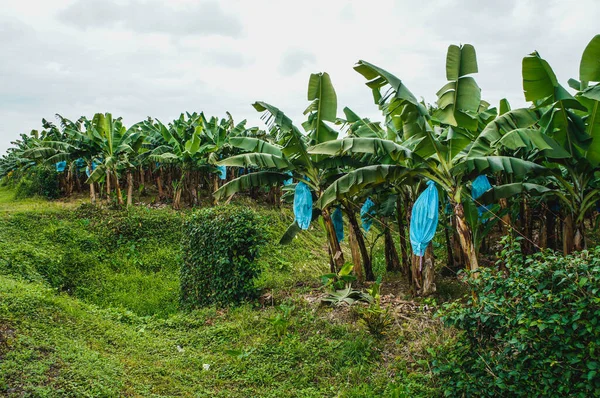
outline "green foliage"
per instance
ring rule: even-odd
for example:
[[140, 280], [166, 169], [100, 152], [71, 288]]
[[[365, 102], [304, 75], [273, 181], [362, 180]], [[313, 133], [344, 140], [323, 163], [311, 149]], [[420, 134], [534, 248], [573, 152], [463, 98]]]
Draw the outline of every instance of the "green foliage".
[[20, 199], [38, 196], [50, 199], [55, 199], [61, 196], [58, 177], [59, 173], [50, 168], [41, 166], [36, 166], [26, 171], [16, 184], [15, 195], [15, 199]]
[[280, 338], [286, 334], [291, 323], [291, 315], [295, 308], [295, 305], [290, 305], [282, 304], [278, 306], [279, 311], [274, 317], [266, 318], [275, 332], [278, 338]]
[[325, 274], [321, 276], [321, 282], [323, 283], [323, 287], [327, 289], [331, 289], [335, 290], [342, 289], [356, 280], [356, 276], [352, 275], [353, 267], [353, 263], [345, 263], [338, 273], [331, 273]]
[[[347, 323], [331, 319], [331, 309], [307, 307], [294, 301], [293, 325], [279, 341], [274, 341], [271, 323], [264, 322], [263, 313], [281, 310], [261, 309], [248, 305], [223, 309], [212, 307], [172, 314], [165, 318], [141, 317], [129, 311], [113, 308], [100, 308], [66, 295], [60, 295], [38, 283], [24, 283], [0, 275], [0, 396], [37, 396], [60, 397], [64, 396], [101, 397], [130, 396], [201, 396], [239, 398], [246, 397], [322, 397], [337, 396], [344, 397], [387, 396], [390, 374], [396, 374], [396, 382], [409, 387], [418, 396], [437, 396], [422, 393], [430, 382], [427, 378], [405, 370], [405, 364], [394, 359], [405, 350], [403, 345], [391, 344], [384, 346], [368, 334]], [[204, 371], [203, 364], [211, 365]]]
[[455, 303], [445, 306], [441, 317], [445, 323], [462, 331], [456, 340], [450, 342], [441, 350], [435, 364], [435, 372], [441, 376], [446, 396], [489, 396], [595, 396], [600, 394], [600, 350], [598, 345], [600, 341], [600, 248], [574, 256], [563, 257], [550, 253], [540, 253], [523, 259], [517, 242], [509, 242], [499, 255], [509, 271], [507, 276], [490, 269], [481, 269], [479, 278], [469, 279], [474, 297], [465, 304]]
[[177, 273], [181, 262], [180, 248], [182, 217], [177, 212], [134, 208], [128, 210], [110, 211], [89, 205], [84, 205], [74, 211], [48, 210], [9, 213], [0, 217], [0, 273], [7, 274], [30, 281], [41, 281], [58, 290], [99, 305], [125, 308], [141, 315], [165, 315], [177, 311], [178, 285]]
[[203, 209], [195, 213], [184, 224], [183, 255], [184, 263], [181, 269], [181, 304], [187, 307], [194, 307], [215, 304], [221, 305], [236, 304], [256, 297], [258, 292], [254, 284], [261, 271], [256, 260], [261, 247], [265, 243], [264, 220], [255, 212], [247, 208], [231, 206], [223, 206], [216, 208]]
[[373, 303], [367, 307], [362, 307], [358, 309], [358, 314], [361, 321], [372, 335], [377, 338], [381, 338], [385, 336], [388, 330], [393, 324], [393, 319], [388, 307], [383, 308], [377, 303]]
[[351, 305], [357, 301], [372, 302], [374, 298], [367, 293], [352, 288], [352, 282], [356, 280], [356, 277], [352, 275], [353, 267], [352, 263], [347, 263], [336, 273], [329, 273], [321, 276], [321, 280], [323, 284], [323, 288], [328, 292], [327, 296], [322, 299], [322, 302], [327, 304], [334, 305], [346, 304]]
[[376, 338], [381, 338], [387, 334], [387, 331], [393, 323], [393, 318], [388, 307], [382, 308], [380, 304], [381, 298], [380, 294], [381, 280], [380, 276], [370, 289], [366, 289], [368, 294], [373, 298], [373, 302], [368, 307], [359, 307], [357, 310], [361, 323], [365, 325], [370, 333]]

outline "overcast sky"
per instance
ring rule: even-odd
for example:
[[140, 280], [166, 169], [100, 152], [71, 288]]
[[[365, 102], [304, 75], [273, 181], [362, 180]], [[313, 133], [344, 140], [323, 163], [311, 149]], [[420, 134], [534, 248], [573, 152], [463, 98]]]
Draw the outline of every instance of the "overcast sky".
[[338, 96], [338, 114], [347, 105], [363, 117], [377, 118], [379, 114], [362, 76], [351, 69], [357, 60], [364, 59], [397, 75], [416, 96], [433, 104], [436, 92], [445, 82], [445, 53], [449, 44], [472, 43], [477, 51], [480, 72], [475, 76], [482, 89], [482, 97], [495, 105], [505, 96], [514, 107], [524, 106], [521, 79], [521, 58], [535, 50], [549, 61], [563, 84], [571, 77], [577, 78], [579, 62], [583, 49], [595, 34], [600, 33], [600, 0], [437, 1], [229, 0], [0, 0], [0, 153], [4, 153], [11, 140], [40, 126], [41, 117], [54, 120], [56, 112], [74, 120], [81, 115], [91, 116], [97, 112], [109, 112], [123, 117], [127, 125], [152, 116], [167, 122], [185, 111], [203, 111], [209, 115], [223, 116], [229, 110], [237, 121], [248, 119], [249, 125], [263, 126], [251, 104], [259, 99], [283, 109], [300, 126], [306, 105], [306, 87], [310, 73], [324, 71], [330, 74]]

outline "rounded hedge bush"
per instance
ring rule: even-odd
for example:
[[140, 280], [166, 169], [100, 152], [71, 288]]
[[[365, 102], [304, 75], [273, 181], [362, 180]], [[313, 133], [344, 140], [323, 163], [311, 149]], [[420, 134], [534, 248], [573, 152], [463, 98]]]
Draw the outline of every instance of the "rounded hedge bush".
[[235, 304], [255, 298], [258, 293], [254, 283], [260, 272], [256, 259], [260, 249], [265, 241], [265, 229], [264, 220], [251, 209], [233, 206], [221, 206], [199, 210], [184, 223], [182, 250], [184, 263], [181, 269], [181, 305], [188, 308], [216, 304], [221, 306]]

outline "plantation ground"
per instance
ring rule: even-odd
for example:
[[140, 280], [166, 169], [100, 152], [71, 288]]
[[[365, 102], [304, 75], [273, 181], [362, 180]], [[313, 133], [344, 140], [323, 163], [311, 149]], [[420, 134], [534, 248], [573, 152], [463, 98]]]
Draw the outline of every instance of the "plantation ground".
[[[260, 260], [265, 273], [257, 283], [265, 292], [262, 303], [227, 309], [208, 308], [185, 314], [178, 309], [178, 273], [180, 262], [181, 221], [188, 213], [162, 209], [103, 210], [80, 204], [83, 199], [67, 203], [36, 200], [13, 202], [10, 191], [0, 189], [0, 391], [7, 396], [146, 396], [311, 397], [332, 396], [353, 397], [376, 396], [431, 396], [440, 393], [430, 370], [431, 355], [428, 350], [445, 342], [452, 333], [431, 316], [431, 299], [420, 303], [406, 300], [397, 281], [384, 286], [384, 302], [392, 303], [394, 324], [382, 339], [372, 337], [350, 309], [321, 307], [318, 276], [327, 271], [324, 234], [317, 229], [300, 235], [290, 246], [280, 246], [275, 242], [291, 219], [287, 210], [253, 207], [268, 220], [270, 241]], [[290, 316], [279, 329], [274, 325], [281, 306], [295, 306]], [[456, 286], [439, 281], [442, 296], [455, 294]], [[383, 273], [383, 259], [375, 262], [377, 273]], [[398, 281], [400, 276], [387, 275], [385, 280]]]

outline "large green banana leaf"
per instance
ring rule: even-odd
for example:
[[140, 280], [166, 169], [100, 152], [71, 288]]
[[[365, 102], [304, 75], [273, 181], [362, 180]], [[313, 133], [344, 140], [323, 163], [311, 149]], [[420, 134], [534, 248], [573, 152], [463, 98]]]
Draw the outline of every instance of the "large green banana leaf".
[[569, 158], [570, 154], [557, 142], [551, 137], [536, 129], [526, 128], [520, 128], [509, 132], [502, 137], [496, 144], [507, 148], [513, 150], [524, 148], [529, 152], [534, 150], [538, 150], [545, 156], [552, 159], [560, 159]]
[[306, 138], [283, 112], [274, 106], [263, 102], [256, 102], [252, 105], [256, 110], [263, 113], [266, 124], [273, 128], [277, 131], [277, 141], [282, 146], [281, 150], [285, 157], [295, 162], [296, 160], [308, 168], [311, 164], [311, 160], [307, 151]]
[[474, 78], [466, 75], [477, 73], [478, 69], [475, 49], [472, 45], [466, 44], [462, 46], [450, 45], [447, 52], [446, 67], [446, 76], [449, 82], [440, 89], [436, 94], [438, 98], [437, 102], [438, 110], [434, 113], [434, 117], [442, 123], [466, 128], [474, 131], [477, 127], [477, 120], [476, 115], [479, 109], [481, 101], [481, 91]]
[[518, 177], [522, 177], [530, 173], [542, 174], [547, 172], [546, 168], [535, 163], [528, 161], [516, 158], [501, 156], [488, 156], [486, 157], [479, 157], [467, 158], [463, 161], [451, 169], [451, 173], [456, 176], [461, 175], [469, 175], [473, 173], [487, 173], [502, 172], [514, 175]]
[[310, 75], [307, 98], [311, 103], [303, 114], [308, 115], [308, 120], [303, 125], [304, 129], [309, 132], [309, 136], [312, 142], [319, 143], [337, 139], [338, 133], [334, 129], [325, 123], [324, 121], [335, 122], [337, 111], [337, 97], [329, 75], [326, 73], [319, 73]]
[[412, 94], [399, 78], [385, 70], [367, 62], [360, 60], [354, 68], [368, 80], [366, 84], [372, 91], [375, 103], [379, 105], [386, 118], [386, 124], [394, 131], [402, 134], [403, 139], [424, 133], [429, 128], [429, 124], [426, 121], [429, 117], [426, 107], [418, 101], [416, 97]]
[[584, 84], [584, 89], [589, 81], [600, 82], [600, 35], [596, 35], [585, 48], [580, 64], [579, 74], [581, 82]]
[[519, 182], [519, 183], [506, 184], [493, 187], [485, 193], [477, 200], [482, 203], [493, 203], [498, 201], [499, 199], [508, 198], [524, 192], [535, 195], [541, 195], [552, 191], [553, 190], [538, 184], [526, 183]]
[[487, 155], [493, 152], [493, 144], [502, 138], [502, 136], [513, 130], [520, 128], [527, 128], [535, 124], [538, 120], [536, 113], [530, 109], [521, 108], [508, 111], [499, 116], [486, 126], [475, 140], [468, 153], [467, 157], [478, 157]]
[[263, 153], [247, 153], [245, 154], [235, 155], [217, 162], [217, 165], [240, 167], [256, 167], [261, 169], [265, 168], [270, 169], [289, 170], [293, 170], [294, 166], [289, 162], [283, 158], [275, 155]]
[[284, 156], [279, 147], [266, 141], [251, 137], [232, 137], [228, 140], [231, 146], [242, 149], [248, 152], [253, 152], [271, 154], [281, 157]]
[[378, 138], [344, 138], [344, 139], [326, 142], [309, 148], [309, 153], [314, 154], [320, 154], [334, 156], [356, 153], [366, 153], [381, 156], [389, 155], [393, 158], [398, 159], [405, 159], [413, 157], [413, 152], [407, 148], [392, 141]]
[[588, 110], [559, 84], [556, 76], [547, 61], [540, 57], [539, 53], [535, 52], [523, 58], [522, 64], [523, 84], [526, 100], [535, 102], [540, 107], [550, 105], [540, 119], [539, 123], [545, 133], [553, 138], [569, 152], [572, 157], [578, 153], [578, 149], [585, 150], [589, 147], [592, 139], [585, 131], [585, 125], [581, 118], [575, 111], [584, 111]]
[[225, 184], [214, 193], [215, 198], [219, 199], [230, 196], [235, 193], [242, 191], [251, 187], [269, 186], [275, 183], [282, 182], [290, 178], [289, 174], [270, 171], [259, 171], [239, 177]]
[[341, 177], [334, 182], [326, 189], [315, 203], [316, 208], [325, 208], [335, 201], [345, 197], [356, 195], [365, 188], [384, 183], [399, 183], [404, 179], [420, 171], [416, 169], [409, 169], [403, 166], [391, 165], [375, 165], [361, 168], [353, 171]]

